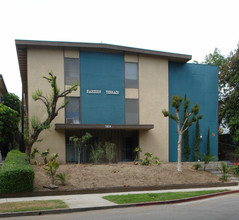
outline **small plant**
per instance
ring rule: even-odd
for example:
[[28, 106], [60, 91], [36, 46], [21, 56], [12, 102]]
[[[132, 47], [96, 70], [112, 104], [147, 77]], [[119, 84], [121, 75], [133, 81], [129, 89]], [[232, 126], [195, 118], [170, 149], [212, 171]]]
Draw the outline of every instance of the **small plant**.
[[91, 161], [95, 164], [96, 164], [102, 161], [104, 155], [104, 151], [100, 144], [99, 144], [95, 150], [92, 146], [92, 148], [90, 158]]
[[51, 155], [49, 159], [50, 162], [57, 159], [59, 155], [57, 154], [59, 153], [55, 153], [51, 154]]
[[155, 156], [156, 157], [151, 157], [154, 155], [148, 152], [146, 152], [145, 155], [145, 157], [142, 163], [142, 165], [149, 166], [147, 165], [151, 165], [151, 161], [153, 161], [154, 160], [156, 165], [160, 165], [159, 157]]
[[58, 163], [54, 160], [51, 161], [47, 164], [49, 165], [42, 168], [46, 171], [46, 174], [50, 177], [52, 185], [53, 184], [55, 184], [55, 179], [57, 170], [59, 167], [59, 163]]
[[144, 161], [143, 159], [142, 165], [146, 165], [146, 166], [150, 165], [150, 160], [152, 156], [152, 154], [148, 152], [146, 152], [144, 156], [145, 156]]
[[64, 173], [60, 173], [56, 174], [56, 179], [60, 181], [61, 183], [61, 185], [65, 186], [66, 184], [66, 174]]
[[159, 159], [160, 158], [156, 156], [152, 158], [152, 161], [153, 159], [156, 165], [160, 165], [161, 163]]
[[198, 170], [202, 168], [201, 164], [194, 164], [193, 167], [195, 170]]
[[44, 151], [41, 153], [41, 158], [42, 156], [45, 166], [48, 162], [47, 157], [50, 152], [50, 151], [49, 147], [48, 149]]
[[232, 168], [227, 168], [227, 164], [226, 164], [222, 162], [221, 165], [221, 167], [216, 167], [216, 169], [222, 172], [222, 178], [221, 176], [220, 180], [225, 181], [227, 181], [229, 176], [228, 174]]
[[215, 156], [210, 154], [204, 154], [203, 160], [204, 162], [204, 172], [206, 169], [206, 167], [209, 162], [215, 159]]
[[37, 148], [34, 148], [30, 156], [31, 159], [35, 159], [36, 154], [40, 152], [39, 151]]
[[104, 146], [106, 159], [107, 159], [109, 163], [112, 163], [113, 160], [115, 155], [115, 144], [110, 142], [105, 142]]
[[142, 150], [140, 147], [136, 147], [134, 150], [135, 155], [136, 153], [134, 161], [135, 162], [139, 160], [139, 153], [143, 151]]

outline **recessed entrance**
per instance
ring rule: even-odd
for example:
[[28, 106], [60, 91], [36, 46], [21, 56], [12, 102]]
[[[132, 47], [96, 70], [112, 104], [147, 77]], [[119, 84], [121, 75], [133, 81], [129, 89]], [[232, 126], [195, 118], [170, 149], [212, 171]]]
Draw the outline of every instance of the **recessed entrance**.
[[73, 163], [78, 161], [78, 149], [74, 147], [72, 142], [69, 141], [69, 138], [72, 136], [82, 137], [86, 132], [90, 133], [93, 137], [89, 140], [88, 145], [85, 149], [82, 149], [81, 154], [81, 162], [84, 163], [91, 162], [90, 160], [91, 148], [97, 148], [98, 145], [104, 145], [105, 141], [110, 142], [116, 144], [114, 162], [125, 161], [133, 161], [135, 156], [133, 151], [138, 145], [139, 132], [137, 131], [114, 130], [70, 130], [65, 132], [66, 142], [66, 162], [69, 163], [73, 162]]

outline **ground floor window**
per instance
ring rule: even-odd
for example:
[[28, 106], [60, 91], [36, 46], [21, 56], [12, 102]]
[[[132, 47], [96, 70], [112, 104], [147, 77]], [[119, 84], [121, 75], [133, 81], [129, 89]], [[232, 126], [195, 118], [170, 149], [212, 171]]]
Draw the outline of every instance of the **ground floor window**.
[[70, 137], [73, 136], [82, 137], [88, 131], [92, 136], [87, 145], [81, 152], [81, 162], [84, 163], [91, 162], [90, 160], [91, 152], [92, 148], [96, 149], [98, 145], [104, 145], [105, 142], [110, 142], [115, 144], [115, 152], [113, 162], [126, 161], [133, 161], [135, 157], [134, 149], [138, 146], [139, 132], [137, 131], [110, 130], [109, 130], [82, 130], [78, 131], [66, 131], [66, 162], [70, 163], [73, 162], [73, 163], [78, 161], [78, 149], [74, 147], [72, 142], [70, 141]]

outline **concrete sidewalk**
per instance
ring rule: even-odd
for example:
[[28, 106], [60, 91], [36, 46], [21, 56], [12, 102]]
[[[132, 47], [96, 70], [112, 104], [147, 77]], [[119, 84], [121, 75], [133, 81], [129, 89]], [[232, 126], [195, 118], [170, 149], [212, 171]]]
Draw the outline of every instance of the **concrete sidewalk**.
[[[25, 212], [17, 213], [12, 213], [0, 214], [0, 218], [3, 217], [8, 217], [28, 215], [51, 214], [71, 212], [82, 211], [92, 210], [105, 209], [114, 208], [127, 207], [138, 206], [142, 204], [119, 205], [101, 198], [107, 195], [120, 195], [129, 194], [152, 193], [176, 192], [196, 191], [211, 190], [221, 190], [226, 189], [232, 191], [239, 192], [239, 186], [229, 186], [227, 187], [221, 187], [199, 188], [180, 189], [170, 190], [165, 190], [149, 191], [127, 192], [118, 193], [90, 194], [86, 194], [82, 195], [80, 194], [76, 195], [44, 196], [32, 197], [10, 198], [1, 198], [0, 203], [11, 202], [27, 201], [40, 200], [54, 200], [58, 199], [64, 201], [69, 207], [69, 209], [54, 210], [40, 211]], [[183, 199], [181, 200], [177, 200], [177, 202], [184, 201], [188, 199]], [[161, 204], [155, 202], [151, 204]], [[151, 203], [146, 203], [149, 204]]]

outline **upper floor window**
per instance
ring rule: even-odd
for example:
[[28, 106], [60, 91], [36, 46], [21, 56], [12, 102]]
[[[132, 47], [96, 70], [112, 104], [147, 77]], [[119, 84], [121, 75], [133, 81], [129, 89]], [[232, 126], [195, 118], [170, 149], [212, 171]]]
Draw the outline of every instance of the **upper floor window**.
[[64, 61], [64, 67], [65, 81], [65, 85], [71, 85], [76, 82], [77, 83], [79, 83], [80, 75], [80, 62], [79, 58], [65, 58]]
[[80, 97], [67, 97], [69, 98], [69, 102], [66, 106], [65, 108], [65, 112], [66, 124], [80, 124]]
[[138, 88], [138, 63], [126, 62], [125, 65], [125, 87], [128, 88]]
[[126, 99], [125, 102], [125, 123], [128, 124], [139, 124], [139, 100], [137, 99]]

